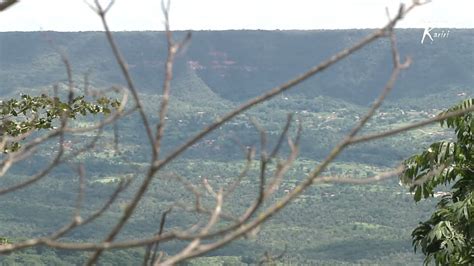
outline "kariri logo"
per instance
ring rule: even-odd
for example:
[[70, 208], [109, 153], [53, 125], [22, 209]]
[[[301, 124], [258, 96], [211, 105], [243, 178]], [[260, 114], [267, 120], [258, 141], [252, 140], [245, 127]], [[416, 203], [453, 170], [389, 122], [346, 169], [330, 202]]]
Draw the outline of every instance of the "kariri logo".
[[445, 39], [449, 37], [450, 31], [448, 30], [434, 30], [434, 28], [428, 27], [424, 29], [423, 35], [421, 40], [421, 44], [424, 44], [425, 40], [427, 40], [427, 38], [431, 40], [431, 43], [433, 43], [435, 39]]

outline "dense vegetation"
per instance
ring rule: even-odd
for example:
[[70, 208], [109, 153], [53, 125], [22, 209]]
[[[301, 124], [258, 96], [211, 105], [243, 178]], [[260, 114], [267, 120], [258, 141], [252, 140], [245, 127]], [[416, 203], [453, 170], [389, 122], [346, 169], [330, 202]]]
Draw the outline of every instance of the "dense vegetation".
[[[278, 197], [294, 186], [328, 151], [364, 111], [387, 77], [390, 65], [389, 43], [380, 41], [291, 92], [276, 98], [237, 118], [190, 149], [182, 158], [171, 165], [156, 179], [152, 188], [121, 237], [140, 236], [155, 231], [161, 212], [179, 197], [184, 202], [191, 202], [192, 198], [179, 184], [166, 176], [176, 173], [197, 184], [204, 177], [217, 186], [230, 183], [235, 179], [244, 164], [241, 146], [257, 145], [258, 134], [248, 117], [253, 117], [269, 132], [270, 142], [275, 142], [288, 114], [293, 112], [304, 125], [301, 156], [278, 190]], [[419, 265], [424, 257], [412, 253], [410, 234], [419, 222], [429, 219], [436, 201], [428, 199], [414, 204], [410, 193], [395, 180], [384, 182], [365, 186], [331, 185], [314, 186], [284, 211], [273, 218], [259, 233], [189, 263], [206, 265], [211, 262], [244, 263], [257, 263], [265, 251], [278, 255], [288, 244], [284, 261], [289, 263], [334, 264], [373, 263]], [[166, 152], [202, 127], [245, 99], [289, 78], [366, 34], [366, 30], [354, 31], [276, 32], [249, 31], [211, 32], [196, 32], [188, 51], [179, 57], [173, 85], [171, 109], [164, 147]], [[417, 30], [399, 30], [400, 52], [414, 56], [414, 65], [402, 77], [395, 89], [395, 93], [370, 122], [367, 131], [375, 132], [427, 118], [473, 94], [474, 78], [472, 71], [472, 41], [473, 35], [470, 30], [456, 30], [451, 33], [457, 40], [441, 40], [428, 45], [419, 45], [421, 31]], [[0, 204], [0, 241], [14, 241], [51, 232], [69, 219], [73, 211], [78, 179], [66, 164], [58, 168], [47, 178], [34, 186], [2, 197]], [[20, 92], [38, 96], [51, 92], [50, 85], [56, 82], [65, 83], [65, 73], [58, 55], [38, 33], [0, 33], [0, 90], [6, 99], [15, 98]], [[100, 201], [108, 197], [120, 179], [132, 177], [137, 180], [143, 177], [136, 174], [149, 159], [145, 154], [145, 138], [136, 116], [128, 116], [119, 122], [119, 148], [122, 153], [116, 153], [111, 129], [104, 131], [96, 148], [76, 159], [85, 163], [87, 178], [85, 213], [96, 210]], [[358, 177], [367, 177], [388, 169], [414, 153], [419, 152], [433, 142], [452, 138], [452, 132], [432, 126], [368, 144], [349, 148], [324, 174]], [[139, 87], [147, 112], [157, 115], [165, 43], [161, 33], [118, 33], [119, 42]], [[101, 33], [52, 33], [47, 33], [59, 47], [64, 47], [76, 74], [74, 81], [79, 88], [83, 86], [82, 73], [90, 72], [91, 90], [122, 81]], [[0, 258], [1, 263], [64, 265], [79, 263], [87, 258], [87, 254], [36, 247]], [[121, 213], [127, 198], [140, 182], [134, 182], [129, 190], [103, 218], [65, 237], [70, 240], [82, 241], [101, 238], [103, 233]], [[26, 178], [47, 161], [56, 150], [45, 143], [41, 153], [16, 165], [0, 182], [2, 187]], [[257, 162], [224, 208], [230, 213], [242, 210], [257, 193], [255, 184], [258, 167]], [[101, 262], [126, 265], [140, 263], [145, 250], [106, 252]], [[195, 218], [185, 213], [171, 213], [167, 226], [171, 228], [191, 224]], [[80, 147], [93, 134], [66, 134], [72, 150]], [[181, 247], [179, 243], [174, 245], [162, 245], [165, 251], [172, 252]], [[74, 123], [78, 126], [90, 125], [91, 119], [77, 119]]]
[[[444, 265], [469, 265], [474, 263], [474, 188], [473, 167], [474, 121], [471, 112], [466, 115], [445, 120], [440, 123], [455, 130], [456, 135], [455, 140], [442, 141], [431, 144], [429, 148], [421, 154], [415, 155], [405, 161], [407, 167], [401, 179], [411, 186], [416, 201], [432, 196], [436, 193], [443, 198], [438, 202], [436, 210], [427, 221], [421, 223], [412, 233], [413, 244], [425, 254], [425, 263], [435, 262]], [[474, 104], [474, 99], [469, 99], [449, 109], [453, 111], [470, 107]], [[439, 192], [440, 187], [449, 185], [453, 183], [450, 192]]]
[[[51, 97], [44, 94], [40, 96], [31, 96], [26, 94], [22, 94], [19, 100], [14, 98], [0, 102], [0, 131], [2, 138], [15, 137], [19, 137], [26, 138], [25, 134], [29, 134], [36, 131], [47, 129], [53, 129], [53, 125], [61, 124], [57, 121], [66, 118], [75, 119], [79, 115], [85, 116], [89, 114], [95, 114], [102, 113], [108, 115], [112, 109], [119, 106], [119, 101], [110, 99], [106, 97], [100, 97], [94, 102], [90, 102], [86, 101], [84, 96], [79, 96], [75, 97], [71, 91], [68, 101], [63, 101], [57, 96]], [[7, 141], [2, 147], [4, 153], [16, 152], [21, 146], [20, 141]]]

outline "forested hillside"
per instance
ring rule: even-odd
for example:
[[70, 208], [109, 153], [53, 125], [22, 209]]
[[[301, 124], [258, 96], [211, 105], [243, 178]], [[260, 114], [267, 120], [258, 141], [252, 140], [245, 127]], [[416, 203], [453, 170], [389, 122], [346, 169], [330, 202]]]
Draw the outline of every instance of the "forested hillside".
[[[242, 147], [259, 145], [259, 135], [250, 117], [267, 130], [270, 144], [274, 144], [290, 112], [302, 123], [301, 155], [279, 188], [277, 197], [294, 187], [329, 151], [367, 109], [388, 79], [392, 62], [388, 40], [380, 40], [318, 76], [236, 118], [192, 147], [177, 161], [165, 168], [121, 237], [141, 236], [156, 229], [160, 214], [178, 197], [191, 202], [192, 196], [168, 176], [178, 174], [197, 184], [204, 177], [216, 186], [231, 183], [238, 175], [245, 158]], [[408, 191], [393, 179], [384, 182], [363, 186], [323, 184], [313, 187], [263, 227], [259, 233], [189, 263], [203, 265], [213, 262], [236, 264], [257, 263], [266, 250], [277, 254], [287, 248], [284, 262], [298, 264], [368, 264], [419, 265], [423, 259], [412, 252], [410, 234], [415, 225], [430, 214], [434, 201], [427, 200], [415, 205]], [[171, 94], [172, 99], [163, 147], [165, 154], [203, 127], [243, 101], [289, 79], [366, 35], [371, 30], [339, 30], [335, 31], [194, 31], [191, 43], [177, 58]], [[396, 30], [400, 53], [413, 58], [413, 65], [402, 74], [391, 96], [369, 123], [366, 132], [378, 132], [434, 116], [445, 108], [474, 95], [474, 30], [452, 29], [448, 38], [420, 44], [422, 29]], [[51, 93], [52, 84], [59, 83], [60, 93], [65, 92], [66, 74], [58, 52], [63, 52], [70, 60], [78, 89], [84, 85], [83, 74], [88, 73], [91, 88], [104, 88], [124, 83], [103, 34], [99, 32], [60, 33], [55, 32], [0, 32], [0, 92], [3, 100], [25, 93], [32, 95]], [[74, 209], [77, 179], [72, 177], [67, 165], [58, 168], [38, 185], [2, 197], [0, 203], [0, 236], [15, 241], [48, 233], [67, 221]], [[98, 201], [107, 199], [119, 180], [131, 176], [137, 180], [143, 177], [137, 174], [149, 160], [146, 138], [137, 115], [126, 117], [118, 122], [120, 155], [114, 151], [113, 129], [107, 128], [94, 149], [81, 155], [75, 162], [84, 162], [87, 173], [85, 213], [99, 208]], [[451, 138], [451, 134], [436, 126], [430, 126], [396, 136], [350, 148], [338, 157], [324, 174], [355, 177], [367, 177], [388, 170], [410, 155], [421, 150], [432, 141]], [[160, 32], [117, 32], [116, 36], [138, 88], [153, 124], [158, 121], [158, 112], [166, 52], [164, 35]], [[82, 262], [88, 257], [83, 253], [57, 251], [39, 247], [0, 258], [0, 262], [7, 265], [40, 263], [62, 265]], [[120, 214], [131, 195], [129, 190], [104, 217], [68, 236], [68, 240], [83, 241], [99, 238]], [[242, 211], [257, 192], [258, 161], [255, 162], [226, 207], [229, 213]], [[41, 154], [17, 164], [0, 182], [0, 188], [25, 179], [54, 154], [47, 142]], [[139, 250], [107, 252], [101, 262], [126, 265], [140, 263], [144, 250]], [[168, 226], [172, 228], [191, 223], [194, 218], [184, 213], [170, 215]], [[92, 134], [67, 134], [72, 148], [93, 138]], [[183, 247], [179, 244], [163, 245], [164, 251], [171, 252]], [[90, 120], [85, 119], [72, 122], [79, 126], [91, 124]], [[133, 182], [130, 190], [136, 189], [139, 182]]]
[[[184, 74], [191, 67], [210, 89], [225, 99], [242, 101], [280, 83], [325, 59], [368, 34], [370, 30], [322, 30], [316, 31], [201, 31], [193, 32], [193, 39], [188, 47], [178, 58], [176, 69], [177, 74]], [[95, 84], [106, 85], [123, 82], [103, 34], [98, 32], [61, 33], [53, 32], [13, 32], [0, 34], [0, 48], [1, 60], [0, 87], [3, 92], [15, 89], [49, 84], [65, 78], [57, 50], [64, 51], [68, 56], [77, 74], [90, 73]], [[409, 71], [404, 73], [393, 95], [397, 97], [420, 97], [450, 89], [466, 90], [474, 81], [472, 70], [474, 66], [472, 58], [474, 38], [473, 29], [450, 29], [449, 38], [419, 43], [424, 29], [401, 29], [396, 31], [400, 53], [415, 59]], [[307, 96], [328, 96], [340, 98], [353, 103], [364, 104], [370, 103], [388, 76], [390, 68], [389, 40], [381, 39], [342, 62], [331, 70], [301, 85], [294, 93]], [[164, 34], [157, 32], [118, 32], [116, 38], [126, 58], [137, 85], [144, 92], [155, 92], [161, 82], [166, 51]]]

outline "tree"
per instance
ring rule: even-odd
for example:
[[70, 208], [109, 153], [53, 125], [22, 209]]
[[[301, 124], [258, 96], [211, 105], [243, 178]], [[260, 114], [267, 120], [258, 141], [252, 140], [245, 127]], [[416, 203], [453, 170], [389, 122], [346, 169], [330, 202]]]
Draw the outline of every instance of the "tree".
[[89, 114], [95, 114], [102, 113], [106, 115], [110, 113], [112, 108], [118, 108], [121, 102], [105, 97], [101, 97], [97, 98], [95, 103], [86, 101], [84, 96], [75, 97], [71, 91], [68, 101], [63, 101], [57, 96], [52, 97], [44, 94], [40, 96], [32, 96], [25, 94], [21, 95], [21, 99], [10, 99], [4, 102], [0, 102], [0, 126], [1, 142], [0, 149], [5, 153], [16, 152], [21, 146], [19, 139], [24, 139], [28, 135], [35, 131], [51, 129], [56, 125], [60, 124], [59, 120], [65, 121], [66, 118], [75, 119], [78, 114], [85, 116]]
[[[106, 17], [114, 2], [103, 7], [98, 0], [90, 7], [99, 17], [104, 27], [106, 38], [126, 83], [125, 88], [117, 90], [123, 94], [120, 101], [99, 102], [92, 109], [109, 114], [102, 120], [88, 127], [71, 127], [67, 122], [74, 118], [71, 106], [77, 98], [71, 97], [64, 109], [70, 110], [56, 116], [60, 122], [60, 126], [51, 128], [45, 135], [35, 136], [2, 158], [0, 166], [4, 175], [9, 166], [33, 154], [34, 148], [50, 139], [59, 139], [56, 155], [52, 157], [49, 164], [27, 179], [0, 190], [0, 196], [14, 192], [37, 183], [59, 165], [73, 162], [78, 176], [78, 190], [75, 208], [68, 222], [52, 233], [46, 232], [37, 237], [0, 245], [0, 255], [28, 248], [43, 246], [60, 250], [90, 252], [86, 265], [96, 264], [105, 250], [141, 248], [145, 250], [143, 265], [173, 265], [218, 249], [238, 239], [258, 233], [260, 227], [302, 193], [314, 184], [324, 182], [351, 184], [364, 184], [376, 182], [398, 175], [404, 168], [398, 167], [392, 171], [365, 178], [343, 178], [335, 176], [325, 177], [321, 175], [331, 162], [349, 146], [393, 135], [472, 111], [472, 107], [446, 113], [440, 116], [383, 132], [363, 135], [362, 130], [381, 105], [394, 86], [401, 71], [409, 67], [411, 59], [401, 60], [397, 47], [394, 29], [397, 23], [417, 6], [422, 5], [421, 1], [415, 1], [408, 7], [401, 5], [395, 17], [390, 17], [386, 25], [363, 38], [352, 46], [337, 53], [298, 76], [251, 99], [208, 124], [197, 133], [166, 154], [161, 147], [166, 134], [167, 118], [172, 90], [173, 66], [175, 58], [188, 44], [191, 37], [190, 32], [180, 41], [175, 40], [168, 23], [169, 4], [162, 4], [166, 20], [167, 57], [158, 113], [158, 122], [152, 123], [145, 109], [126, 62], [108, 25]], [[275, 194], [298, 155], [302, 125], [292, 126], [295, 121], [290, 114], [273, 147], [267, 145], [268, 133], [256, 121], [252, 121], [260, 137], [259, 147], [244, 147], [246, 162], [234, 182], [227, 186], [215, 187], [205, 177], [198, 186], [179, 176], [172, 176], [194, 200], [191, 204], [180, 204], [179, 198], [166, 209], [149, 211], [161, 211], [161, 219], [156, 222], [157, 230], [139, 238], [118, 239], [119, 235], [130, 221], [145, 198], [147, 192], [166, 166], [182, 156], [184, 152], [216, 130], [244, 112], [293, 88], [297, 85], [329, 68], [345, 58], [381, 38], [388, 38], [391, 44], [392, 72], [379, 96], [365, 114], [354, 125], [347, 135], [335, 145], [326, 158], [303, 177], [302, 181], [282, 195]], [[86, 242], [71, 241], [64, 238], [73, 231], [95, 221], [109, 209], [130, 186], [131, 179], [123, 179], [104, 203], [93, 213], [83, 214], [85, 178], [84, 165], [71, 160], [94, 147], [96, 138], [71, 153], [64, 153], [64, 139], [66, 133], [87, 132], [98, 135], [108, 125], [115, 125], [122, 117], [137, 112], [147, 137], [147, 150], [150, 154], [150, 161], [141, 171], [143, 178], [137, 179], [138, 187], [131, 191], [132, 196], [119, 204], [123, 211], [112, 226], [108, 227], [105, 237], [96, 241]], [[242, 206], [250, 206], [240, 213], [227, 213], [224, 203], [247, 174], [250, 167], [255, 160], [259, 164], [256, 184], [258, 192], [255, 198]], [[189, 213], [200, 220], [183, 228], [166, 228], [168, 214], [176, 212]], [[174, 254], [165, 254], [159, 249], [163, 243], [186, 244]], [[69, 80], [69, 93], [75, 90], [71, 77], [71, 69], [64, 59]], [[0, 11], [14, 5], [17, 1], [4, 1], [5, 6], [0, 5]], [[21, 133], [27, 133], [38, 128], [32, 127]], [[274, 257], [266, 253], [266, 259], [272, 261]], [[33, 105], [28, 105], [27, 112], [31, 111]], [[289, 152], [281, 152], [284, 145]], [[296, 132], [291, 134], [292, 127]], [[106, 108], [113, 104], [113, 108]]]
[[[431, 144], [429, 148], [420, 154], [414, 155], [405, 161], [406, 168], [402, 174], [401, 179], [403, 183], [410, 185], [410, 191], [414, 193], [414, 200], [416, 201], [436, 195], [442, 195], [442, 199], [438, 202], [436, 209], [428, 220], [419, 224], [412, 233], [413, 243], [415, 250], [419, 248], [425, 256], [425, 263], [429, 264], [434, 258], [435, 264], [449, 265], [466, 265], [474, 262], [474, 160], [474, 120], [472, 112], [457, 117], [453, 117], [440, 121], [440, 125], [455, 130], [455, 139], [451, 141], [442, 141]], [[442, 113], [468, 109], [474, 105], [474, 99], [468, 99]], [[441, 186], [451, 185], [449, 193], [439, 192]]]

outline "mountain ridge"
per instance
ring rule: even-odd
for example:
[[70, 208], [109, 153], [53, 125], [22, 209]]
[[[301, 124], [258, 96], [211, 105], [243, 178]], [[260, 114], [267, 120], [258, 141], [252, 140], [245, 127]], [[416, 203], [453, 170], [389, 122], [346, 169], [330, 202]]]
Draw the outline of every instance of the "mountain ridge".
[[[201, 80], [219, 96], [227, 100], [240, 102], [257, 95], [295, 76], [325, 60], [338, 51], [352, 45], [372, 30], [355, 30], [273, 31], [258, 30], [248, 31], [231, 30], [227, 31], [195, 31], [190, 45], [175, 61], [175, 74], [182, 75], [191, 65]], [[81, 80], [84, 73], [91, 73], [91, 81], [100, 86], [108, 86], [112, 84], [125, 84], [102, 32], [5, 32], [0, 34], [0, 92], [11, 91], [21, 87], [32, 87], [40, 85], [49, 85], [65, 79], [66, 75], [58, 51], [64, 52], [70, 60], [76, 79]], [[436, 39], [433, 43], [419, 44], [423, 33], [418, 29], [397, 29], [398, 46], [402, 56], [412, 56], [413, 65], [403, 72], [394, 91], [395, 98], [411, 98], [458, 87], [472, 89], [474, 82], [474, 45], [474, 29], [452, 29], [448, 39]], [[390, 45], [388, 39], [380, 39], [295, 88], [290, 92], [310, 97], [324, 95], [343, 99], [355, 103], [365, 105], [371, 102], [383, 86], [390, 73], [391, 65]], [[137, 87], [147, 93], [162, 85], [163, 65], [166, 59], [166, 44], [163, 32], [116, 32], [115, 37], [129, 66]], [[186, 32], [180, 31], [175, 34], [177, 39]]]

